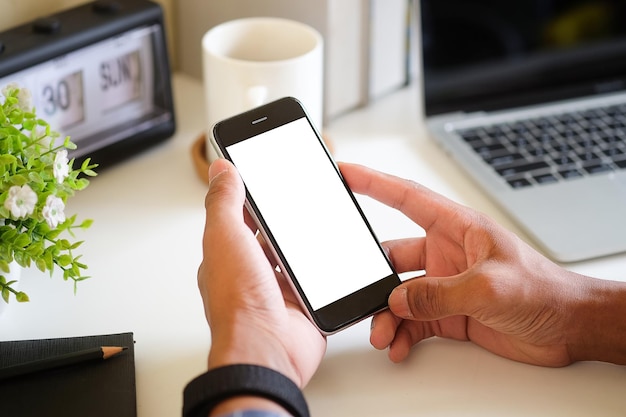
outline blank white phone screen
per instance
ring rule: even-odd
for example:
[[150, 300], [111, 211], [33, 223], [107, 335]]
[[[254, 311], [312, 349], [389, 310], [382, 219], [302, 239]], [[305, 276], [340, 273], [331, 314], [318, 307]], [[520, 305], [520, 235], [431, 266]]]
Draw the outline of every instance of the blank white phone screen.
[[228, 151], [248, 190], [313, 309], [316, 310], [392, 274], [392, 270], [367, 226], [306, 119], [302, 118], [227, 147]]

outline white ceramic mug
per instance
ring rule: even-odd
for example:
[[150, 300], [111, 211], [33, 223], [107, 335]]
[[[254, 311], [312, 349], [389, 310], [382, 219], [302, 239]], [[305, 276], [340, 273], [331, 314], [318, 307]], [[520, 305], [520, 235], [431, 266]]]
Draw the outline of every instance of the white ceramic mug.
[[202, 40], [203, 56], [203, 71], [208, 129], [207, 134], [207, 156], [209, 161], [213, 161], [216, 157], [215, 151], [209, 142], [213, 125], [223, 119], [285, 96], [291, 96], [300, 100], [318, 129], [322, 128], [323, 106], [323, 40], [319, 32], [309, 26], [299, 22], [285, 19], [263, 17], [238, 19], [215, 26], [204, 35]]

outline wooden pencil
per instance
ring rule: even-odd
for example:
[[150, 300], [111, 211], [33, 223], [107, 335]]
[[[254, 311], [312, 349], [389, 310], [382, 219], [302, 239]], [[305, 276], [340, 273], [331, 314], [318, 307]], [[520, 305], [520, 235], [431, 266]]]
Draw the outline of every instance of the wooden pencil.
[[100, 347], [82, 350], [65, 354], [27, 362], [0, 368], [0, 380], [2, 380], [24, 375], [66, 366], [92, 361], [99, 361], [108, 359], [121, 353], [128, 348], [124, 347], [109, 346]]

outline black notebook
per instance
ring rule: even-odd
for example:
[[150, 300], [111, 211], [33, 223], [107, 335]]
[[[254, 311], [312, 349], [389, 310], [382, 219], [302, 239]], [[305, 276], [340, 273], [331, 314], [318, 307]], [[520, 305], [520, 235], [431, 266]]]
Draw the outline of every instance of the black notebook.
[[136, 417], [136, 395], [134, 353], [134, 341], [132, 333], [50, 339], [0, 342], [0, 368], [26, 362], [102, 346], [115, 346], [128, 347], [122, 354], [102, 361], [92, 361], [60, 368], [52, 369], [0, 381], [0, 415], [10, 417]]

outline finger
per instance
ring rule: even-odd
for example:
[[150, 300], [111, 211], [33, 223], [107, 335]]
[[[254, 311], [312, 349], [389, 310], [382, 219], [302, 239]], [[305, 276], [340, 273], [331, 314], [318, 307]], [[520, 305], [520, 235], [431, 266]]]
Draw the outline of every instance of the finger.
[[412, 181], [376, 171], [359, 165], [344, 163], [339, 163], [340, 171], [353, 192], [369, 196], [391, 207], [399, 210], [426, 230], [440, 218], [448, 213], [452, 213], [458, 210], [460, 206], [448, 199]]
[[429, 323], [425, 322], [416, 322], [403, 320], [398, 327], [394, 338], [389, 347], [388, 356], [391, 361], [395, 363], [399, 363], [408, 357], [411, 349], [414, 345], [425, 339], [433, 336]]
[[377, 349], [382, 350], [387, 348], [389, 358], [394, 362], [400, 362], [408, 356], [412, 347], [421, 341], [435, 335], [430, 322], [420, 322], [404, 320], [396, 316], [388, 310], [376, 315], [373, 319], [370, 337], [370, 343]]
[[245, 198], [245, 190], [239, 174], [231, 163], [224, 159], [218, 159], [211, 164], [209, 168], [209, 189], [205, 198], [206, 218], [206, 230], [212, 230], [213, 228], [230, 227], [234, 224], [243, 223], [243, 212], [242, 210]]
[[426, 266], [426, 260], [425, 251], [426, 239], [422, 237], [418, 238], [411, 238], [388, 241], [381, 243], [386, 250], [396, 272], [401, 273], [415, 271], [424, 270]]
[[402, 321], [403, 320], [396, 316], [389, 310], [385, 310], [375, 315], [372, 319], [370, 334], [370, 342], [373, 347], [379, 350], [386, 349], [394, 339], [396, 331]]
[[379, 350], [388, 349], [388, 356], [392, 362], [398, 363], [405, 359], [408, 355], [412, 346], [422, 340], [425, 337], [415, 337], [419, 335], [423, 336], [424, 332], [419, 331], [421, 327], [426, 327], [428, 323], [424, 323], [402, 320], [389, 311], [385, 311], [376, 315], [373, 319], [370, 337], [370, 342], [372, 346]]
[[[239, 174], [234, 166], [229, 162], [223, 159], [218, 159], [212, 163], [209, 169], [209, 188], [205, 201], [206, 213], [205, 228], [203, 238], [203, 266], [210, 266], [215, 271], [222, 271], [229, 267], [238, 268], [242, 270], [247, 269], [249, 273], [239, 277], [238, 281], [252, 279], [260, 260], [266, 261], [264, 258], [254, 234], [245, 223], [243, 206], [245, 198], [245, 189]], [[226, 276], [222, 272], [214, 276]], [[236, 290], [235, 284], [232, 289]], [[243, 258], [247, 262], [242, 262]]]
[[[206, 212], [203, 239], [203, 259], [198, 271], [198, 285], [205, 302], [210, 298], [214, 292], [210, 290], [212, 280], [207, 279], [218, 265], [226, 265], [225, 257], [231, 256], [237, 257], [237, 250], [233, 250], [230, 243], [242, 242], [241, 236], [245, 236], [246, 232], [252, 237], [243, 221], [242, 209], [245, 196], [243, 185], [235, 168], [227, 161], [220, 159], [211, 164], [209, 171], [209, 188], [205, 200], [205, 206]], [[211, 323], [209, 309], [206, 308], [207, 317]]]
[[437, 320], [452, 316], [470, 316], [469, 306], [476, 294], [472, 285], [473, 280], [463, 275], [454, 277], [440, 278], [424, 277], [407, 281], [401, 284], [393, 290], [389, 298], [389, 307], [392, 312], [399, 317], [410, 320], [430, 321]]

